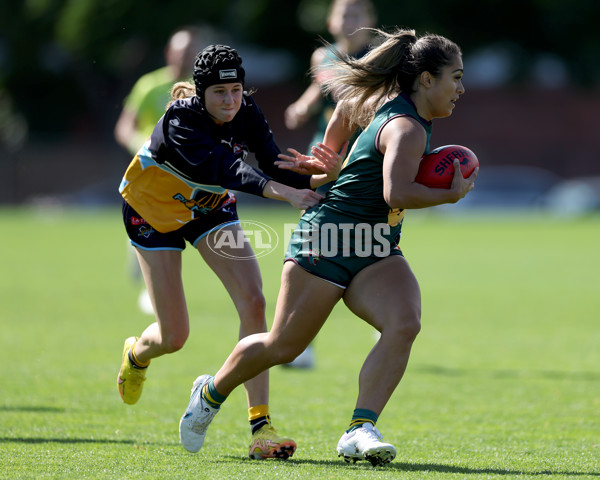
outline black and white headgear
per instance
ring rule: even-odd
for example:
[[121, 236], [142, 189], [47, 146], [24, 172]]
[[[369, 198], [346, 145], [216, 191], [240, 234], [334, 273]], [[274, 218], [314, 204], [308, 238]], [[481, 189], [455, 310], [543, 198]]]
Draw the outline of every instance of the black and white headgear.
[[235, 49], [224, 45], [210, 45], [199, 52], [195, 59], [193, 73], [193, 77], [196, 89], [196, 94], [202, 103], [204, 102], [204, 92], [210, 85], [241, 82], [244, 86], [245, 78], [245, 71], [242, 66], [242, 60]]

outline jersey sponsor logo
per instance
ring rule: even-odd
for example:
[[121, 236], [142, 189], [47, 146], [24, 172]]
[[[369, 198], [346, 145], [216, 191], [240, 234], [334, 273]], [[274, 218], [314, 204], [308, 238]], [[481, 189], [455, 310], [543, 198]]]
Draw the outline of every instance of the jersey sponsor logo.
[[186, 206], [186, 208], [195, 213], [205, 214], [217, 208], [224, 197], [228, 193], [220, 194], [211, 194], [202, 196], [196, 199], [189, 199], [180, 193], [175, 194], [172, 198], [179, 201]]
[[139, 225], [143, 225], [147, 224], [146, 220], [143, 219], [143, 218], [132, 216], [130, 219], [131, 224], [135, 226]]

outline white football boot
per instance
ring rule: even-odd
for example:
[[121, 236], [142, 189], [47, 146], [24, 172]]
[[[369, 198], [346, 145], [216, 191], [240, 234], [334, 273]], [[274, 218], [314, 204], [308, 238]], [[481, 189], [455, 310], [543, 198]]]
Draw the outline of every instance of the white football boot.
[[391, 444], [380, 442], [384, 438], [379, 431], [369, 422], [363, 424], [360, 428], [356, 429], [349, 433], [345, 432], [339, 441], [337, 447], [338, 456], [343, 456], [346, 462], [355, 462], [361, 460], [368, 460], [373, 466], [382, 465], [390, 462], [396, 457], [396, 448]]
[[188, 406], [180, 421], [179, 427], [180, 439], [182, 446], [187, 450], [194, 453], [199, 451], [202, 448], [208, 427], [219, 410], [208, 405], [202, 398], [201, 392], [204, 385], [210, 381], [213, 377], [209, 375], [204, 375], [199, 377], [194, 381]]

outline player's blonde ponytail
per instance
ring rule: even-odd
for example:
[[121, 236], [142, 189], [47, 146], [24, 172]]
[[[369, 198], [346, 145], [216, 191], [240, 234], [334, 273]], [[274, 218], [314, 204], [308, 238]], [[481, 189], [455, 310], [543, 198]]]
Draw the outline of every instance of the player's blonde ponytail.
[[171, 92], [171, 100], [167, 106], [167, 109], [175, 100], [189, 98], [195, 95], [196, 92], [195, 85], [189, 82], [178, 82], [173, 85]]

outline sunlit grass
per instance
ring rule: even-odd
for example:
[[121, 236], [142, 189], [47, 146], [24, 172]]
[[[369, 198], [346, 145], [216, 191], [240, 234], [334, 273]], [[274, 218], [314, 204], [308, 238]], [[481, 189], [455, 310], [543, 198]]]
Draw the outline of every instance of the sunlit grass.
[[[153, 361], [143, 397], [135, 407], [122, 405], [115, 386], [123, 338], [139, 333], [152, 320], [137, 309], [136, 300], [141, 286], [128, 275], [125, 239], [118, 207], [96, 211], [1, 210], [0, 343], [0, 478], [150, 478], [408, 478], [413, 479], [556, 478], [600, 478], [600, 371], [599, 286], [600, 257], [598, 246], [600, 219], [596, 216], [568, 220], [537, 216], [497, 217], [412, 213], [406, 217], [401, 245], [420, 282], [423, 295], [423, 329], [416, 342], [407, 373], [381, 417], [377, 426], [399, 452], [395, 462], [374, 472], [369, 463], [347, 465], [335, 456], [335, 445], [350, 419], [357, 390], [357, 374], [363, 359], [376, 340], [371, 329], [339, 305], [316, 340], [317, 368], [305, 372], [276, 367], [271, 372], [271, 411], [276, 428], [298, 440], [298, 453], [288, 462], [247, 460], [248, 425], [244, 391], [235, 391], [211, 427], [204, 449], [196, 455], [188, 454], [178, 443], [177, 424], [188, 400], [191, 383], [198, 374], [215, 372], [235, 343], [239, 321], [223, 287], [191, 248], [184, 253], [184, 273], [193, 333], [182, 352]], [[270, 319], [279, 286], [283, 246], [260, 260]], [[268, 223], [283, 236], [282, 224], [295, 222], [299, 216], [292, 209], [239, 208], [242, 218]]]

